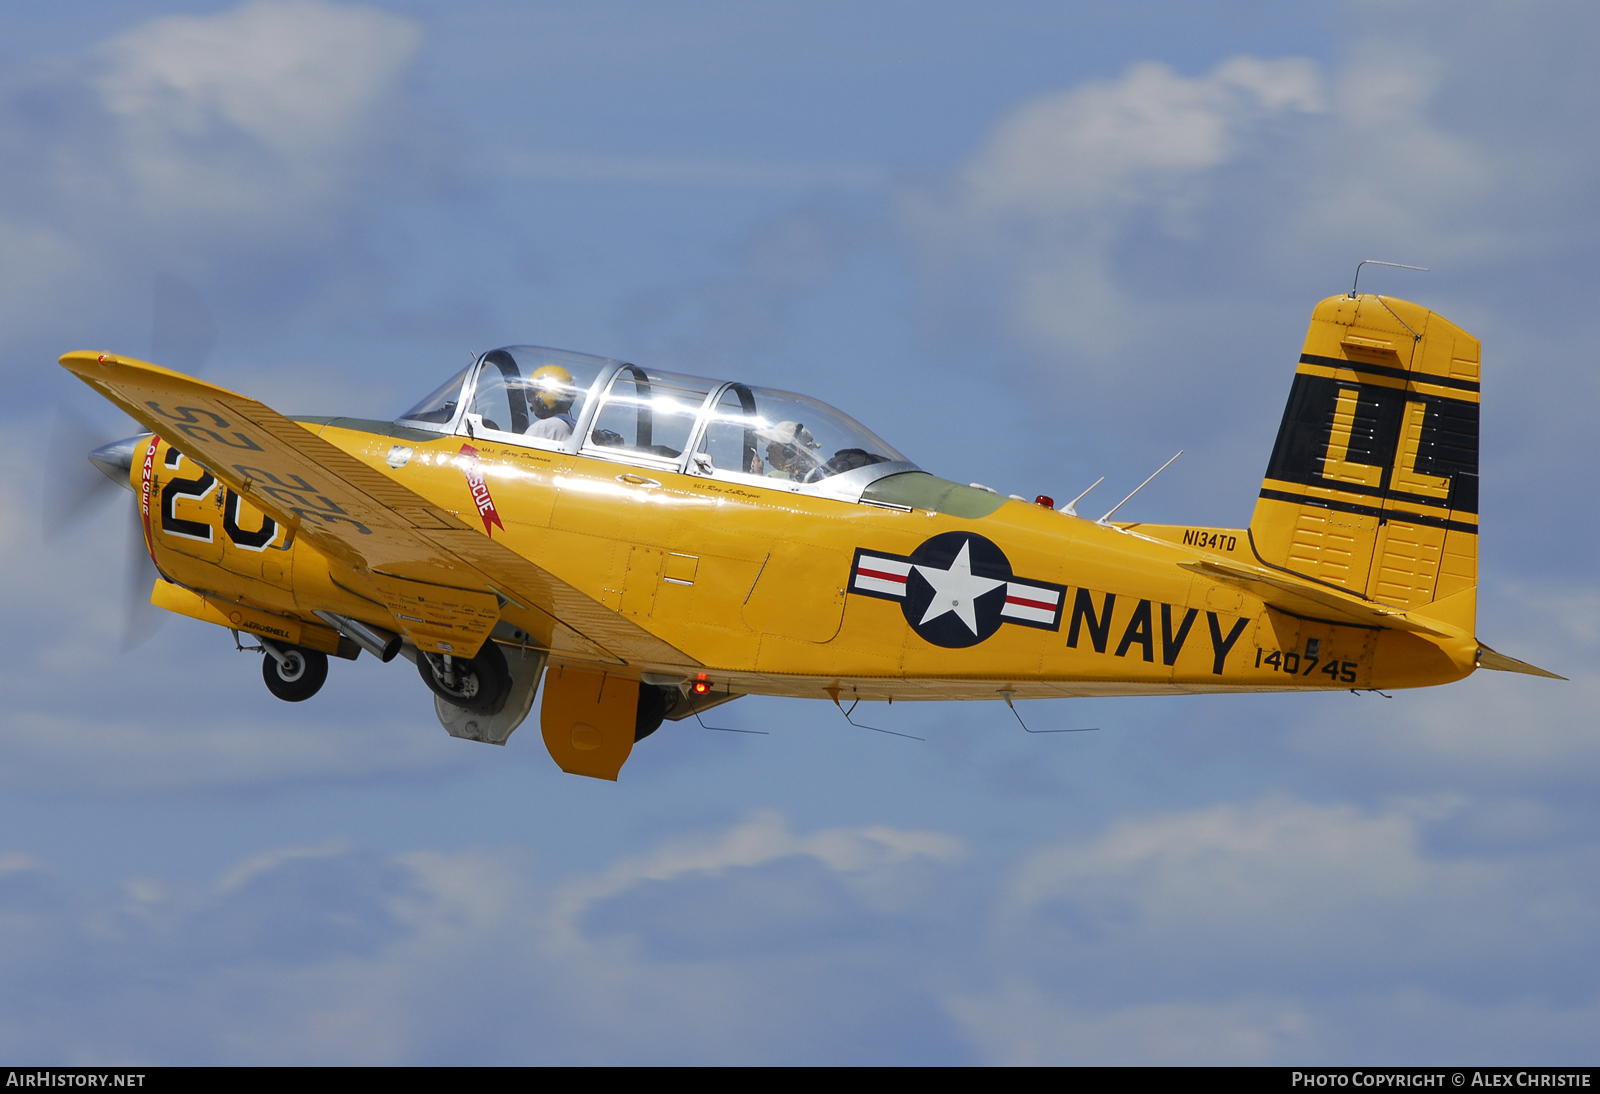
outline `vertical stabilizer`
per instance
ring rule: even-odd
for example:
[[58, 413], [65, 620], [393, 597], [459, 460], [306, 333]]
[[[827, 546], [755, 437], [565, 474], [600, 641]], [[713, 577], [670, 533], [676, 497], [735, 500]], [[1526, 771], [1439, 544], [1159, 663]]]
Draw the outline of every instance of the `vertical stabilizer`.
[[1250, 528], [1252, 545], [1261, 562], [1389, 604], [1416, 610], [1453, 597], [1451, 614], [1470, 613], [1477, 566], [1480, 345], [1478, 340], [1432, 311], [1395, 298], [1363, 295], [1332, 297], [1316, 306]]

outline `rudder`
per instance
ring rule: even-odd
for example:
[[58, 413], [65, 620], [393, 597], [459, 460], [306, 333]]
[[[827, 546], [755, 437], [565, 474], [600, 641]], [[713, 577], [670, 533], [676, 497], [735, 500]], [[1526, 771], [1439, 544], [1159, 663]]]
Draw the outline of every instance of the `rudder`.
[[1461, 593], [1469, 627], [1477, 560], [1480, 345], [1477, 339], [1428, 309], [1398, 299], [1365, 295], [1331, 297], [1316, 306], [1250, 528], [1251, 544], [1260, 562], [1388, 604], [1415, 610]]

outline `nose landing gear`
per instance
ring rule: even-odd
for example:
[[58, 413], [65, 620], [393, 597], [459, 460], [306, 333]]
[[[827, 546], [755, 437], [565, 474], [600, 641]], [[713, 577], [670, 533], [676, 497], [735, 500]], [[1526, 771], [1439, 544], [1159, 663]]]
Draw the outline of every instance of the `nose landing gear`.
[[263, 675], [267, 688], [275, 697], [288, 702], [299, 702], [311, 698], [320, 690], [326, 680], [328, 672], [328, 659], [325, 653], [299, 646], [283, 645], [262, 638], [263, 655]]

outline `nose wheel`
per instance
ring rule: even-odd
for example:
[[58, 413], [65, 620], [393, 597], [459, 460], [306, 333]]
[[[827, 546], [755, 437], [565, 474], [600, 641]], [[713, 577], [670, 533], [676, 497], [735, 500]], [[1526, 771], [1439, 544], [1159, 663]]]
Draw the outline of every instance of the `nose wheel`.
[[310, 698], [320, 690], [326, 680], [328, 672], [328, 659], [325, 653], [297, 646], [289, 646], [263, 641], [265, 652], [263, 659], [263, 675], [267, 688], [275, 697], [288, 702], [299, 702]]

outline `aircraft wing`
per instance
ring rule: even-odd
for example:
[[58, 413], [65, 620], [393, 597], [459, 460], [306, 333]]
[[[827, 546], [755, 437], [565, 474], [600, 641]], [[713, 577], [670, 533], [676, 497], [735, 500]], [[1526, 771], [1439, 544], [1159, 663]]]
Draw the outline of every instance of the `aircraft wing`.
[[417, 493], [257, 401], [146, 362], [90, 352], [63, 355], [61, 364], [144, 426], [169, 441], [256, 507], [300, 536], [325, 555], [366, 577], [374, 591], [423, 649], [441, 648], [435, 638], [452, 630], [480, 642], [493, 625], [501, 598], [548, 618], [549, 644], [554, 650], [614, 664], [638, 661], [690, 666], [697, 662]]

